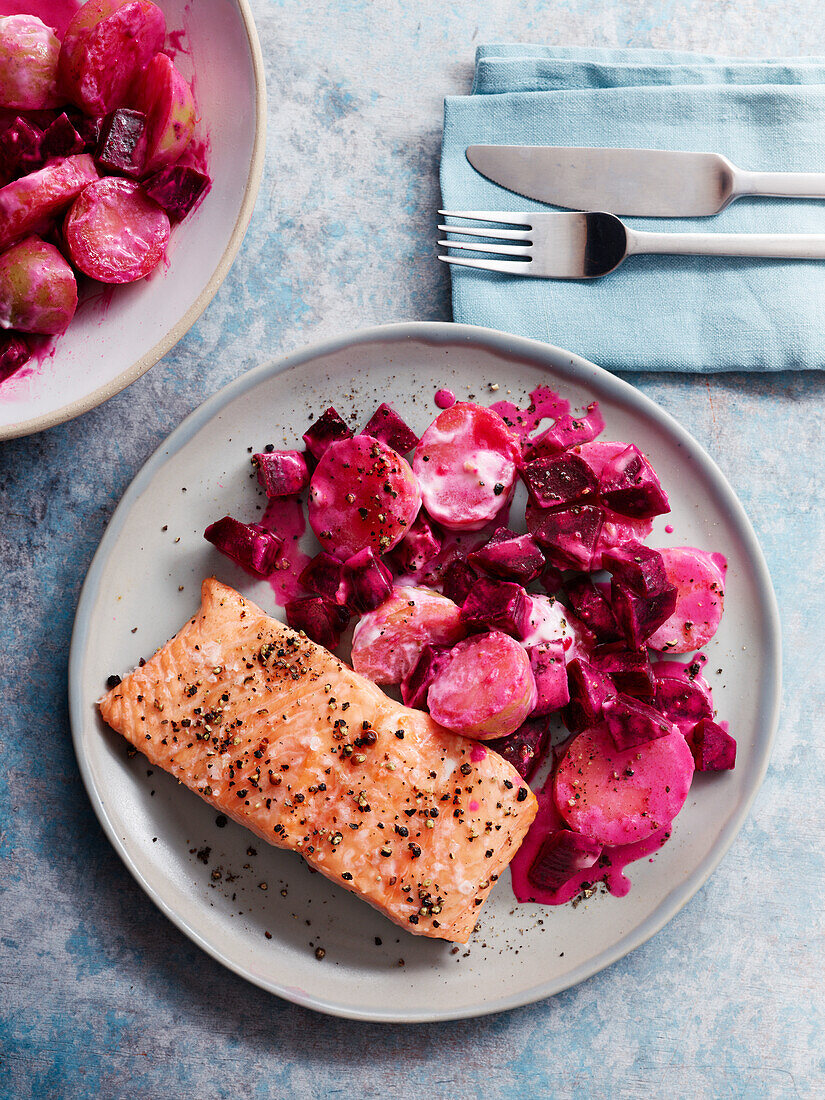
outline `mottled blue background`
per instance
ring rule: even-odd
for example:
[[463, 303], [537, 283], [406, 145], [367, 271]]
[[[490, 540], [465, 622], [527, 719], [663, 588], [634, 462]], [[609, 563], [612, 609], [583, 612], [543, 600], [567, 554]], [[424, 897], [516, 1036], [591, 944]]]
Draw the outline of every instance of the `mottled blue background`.
[[201, 320], [163, 362], [110, 403], [68, 425], [0, 447], [0, 1097], [379, 1097], [825, 1097], [825, 921], [823, 915], [825, 784], [823, 644], [825, 540], [825, 376], [634, 376], [633, 381], [690, 429], [723, 468], [754, 522], [772, 570], [784, 622], [785, 685], [782, 721], [771, 769], [745, 828], [711, 881], [657, 937], [609, 970], [551, 1001], [488, 1019], [411, 1028], [374, 1026], [324, 1018], [278, 1000], [236, 978], [186, 940], [139, 890], [106, 841], [88, 804], [72, 753], [66, 707], [67, 648], [80, 585], [111, 512], [136, 470], [181, 418], [224, 383], [261, 360], [355, 327], [401, 319], [450, 319], [449, 288], [433, 247], [442, 97], [469, 89], [474, 44], [487, 40], [678, 47], [743, 54], [816, 53], [825, 38], [825, 8], [816, 0], [486, 0], [484, 4], [353, 0], [255, 0], [270, 95], [267, 166], [251, 230], [231, 274]]

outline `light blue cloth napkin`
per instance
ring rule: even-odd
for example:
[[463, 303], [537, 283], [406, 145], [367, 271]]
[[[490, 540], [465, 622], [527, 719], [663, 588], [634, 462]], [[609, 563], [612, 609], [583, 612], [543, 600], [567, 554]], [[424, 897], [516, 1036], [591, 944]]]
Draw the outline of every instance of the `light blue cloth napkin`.
[[[472, 95], [446, 99], [441, 174], [443, 206], [455, 210], [545, 210], [553, 208], [519, 197], [484, 178], [466, 161], [465, 148], [473, 143], [637, 147], [721, 152], [742, 168], [767, 171], [825, 171], [825, 59], [736, 59], [670, 51], [490, 45], [478, 49]], [[685, 257], [636, 257], [603, 279], [571, 282], [510, 277], [451, 267], [454, 320], [508, 331], [554, 343], [616, 371], [648, 370], [694, 372], [825, 368], [825, 261], [791, 261]], [[668, 231], [825, 233], [825, 201], [742, 198], [714, 217], [703, 219], [625, 219], [635, 228]]]

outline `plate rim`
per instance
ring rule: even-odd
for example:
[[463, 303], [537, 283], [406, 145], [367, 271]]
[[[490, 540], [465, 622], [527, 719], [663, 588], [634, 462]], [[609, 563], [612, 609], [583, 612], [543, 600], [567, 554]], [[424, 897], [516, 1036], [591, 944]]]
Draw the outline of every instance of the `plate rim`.
[[[86, 792], [102, 828], [129, 872], [156, 906], [193, 942], [230, 970], [251, 983], [292, 1003], [337, 1017], [377, 1023], [425, 1023], [476, 1018], [536, 1003], [577, 985], [621, 959], [656, 935], [687, 903], [707, 881], [737, 837], [764, 782], [778, 728], [782, 681], [782, 642], [779, 609], [765, 557], [746, 512], [724, 474], [698, 441], [669, 413], [628, 382], [576, 354], [551, 344], [477, 326], [447, 322], [409, 321], [369, 327], [332, 337], [260, 364], [222, 387], [186, 416], [148, 458], [128, 486], [111, 517], [93, 557], [81, 589], [71, 637], [68, 667], [69, 716], [74, 749]], [[381, 341], [403, 342], [412, 340], [438, 344], [461, 342], [481, 344], [485, 350], [537, 360], [558, 370], [558, 359], [567, 360], [574, 375], [586, 386], [589, 375], [620, 400], [628, 395], [695, 454], [704, 473], [729, 506], [736, 529], [755, 568], [755, 581], [769, 626], [766, 648], [766, 667], [773, 673], [768, 688], [769, 704], [761, 719], [766, 735], [752, 786], [735, 813], [728, 818], [712, 851], [635, 930], [561, 978], [552, 979], [526, 990], [454, 1010], [406, 1012], [364, 1010], [312, 995], [287, 984], [266, 980], [226, 957], [218, 946], [208, 941], [149, 884], [127, 854], [94, 783], [89, 764], [82, 749], [81, 668], [90, 636], [91, 614], [101, 574], [109, 557], [108, 544], [115, 541], [127, 516], [158, 470], [187, 444], [223, 406], [269, 378], [314, 359]]]
[[266, 80], [261, 46], [249, 0], [235, 0], [246, 34], [250, 50], [255, 88], [255, 129], [251, 162], [247, 176], [242, 202], [228, 243], [212, 276], [195, 301], [164, 337], [126, 370], [89, 393], [53, 411], [0, 427], [0, 441], [24, 437], [70, 421], [104, 403], [125, 389], [160, 361], [184, 336], [205, 310], [224, 281], [237, 255], [247, 231], [257, 198], [264, 166], [267, 110]]

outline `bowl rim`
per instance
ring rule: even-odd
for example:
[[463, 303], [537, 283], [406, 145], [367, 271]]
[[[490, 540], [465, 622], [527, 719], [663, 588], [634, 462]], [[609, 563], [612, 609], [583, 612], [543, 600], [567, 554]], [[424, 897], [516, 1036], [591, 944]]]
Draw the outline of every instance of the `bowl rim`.
[[69, 421], [99, 406], [126, 388], [144, 374], [178, 343], [204, 311], [227, 276], [245, 236], [257, 198], [264, 165], [267, 109], [266, 84], [262, 51], [249, 0], [235, 0], [248, 40], [255, 84], [255, 130], [251, 160], [242, 202], [227, 246], [209, 281], [195, 301], [163, 338], [126, 370], [88, 394], [50, 412], [5, 426], [0, 426], [0, 441], [30, 435]]

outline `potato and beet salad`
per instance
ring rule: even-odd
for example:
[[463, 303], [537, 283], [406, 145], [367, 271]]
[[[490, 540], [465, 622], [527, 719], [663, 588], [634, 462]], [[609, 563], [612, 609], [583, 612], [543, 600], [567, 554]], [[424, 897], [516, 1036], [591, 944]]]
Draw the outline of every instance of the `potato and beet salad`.
[[[539, 813], [511, 867], [518, 899], [558, 904], [600, 880], [614, 893], [626, 892], [621, 867], [661, 847], [685, 801], [695, 773], [733, 769], [737, 743], [717, 721], [699, 649], [713, 638], [724, 610], [726, 562], [722, 556], [692, 547], [653, 548], [646, 543], [656, 517], [670, 512], [669, 499], [649, 459], [634, 443], [601, 439], [605, 424], [595, 403], [577, 417], [560, 397], [541, 385], [524, 411], [505, 401], [487, 408], [466, 400], [446, 407], [419, 438], [389, 405], [382, 405], [357, 434], [331, 407], [303, 435], [304, 451], [268, 448], [252, 456], [259, 483], [269, 501], [261, 523], [245, 523], [229, 515], [207, 527], [205, 538], [255, 577], [269, 579], [284, 604], [287, 623], [329, 649], [337, 647], [351, 622], [351, 667], [377, 684], [394, 686], [406, 705], [428, 711], [440, 725], [475, 741], [474, 753], [500, 753], [529, 782], [545, 766]], [[304, 530], [304, 500], [319, 550], [312, 559], [296, 555], [297, 538]], [[294, 583], [286, 590], [282, 577], [292, 571]], [[693, 653], [687, 663], [672, 658]]]
[[18, 370], [29, 359], [29, 334], [52, 336], [66, 331], [78, 305], [78, 276], [108, 284], [131, 283], [148, 275], [164, 259], [172, 224], [188, 215], [211, 185], [193, 146], [197, 117], [192, 90], [164, 49], [166, 34], [164, 14], [151, 0], [88, 0], [71, 18], [62, 39], [40, 19], [30, 13], [0, 17], [0, 382]]

